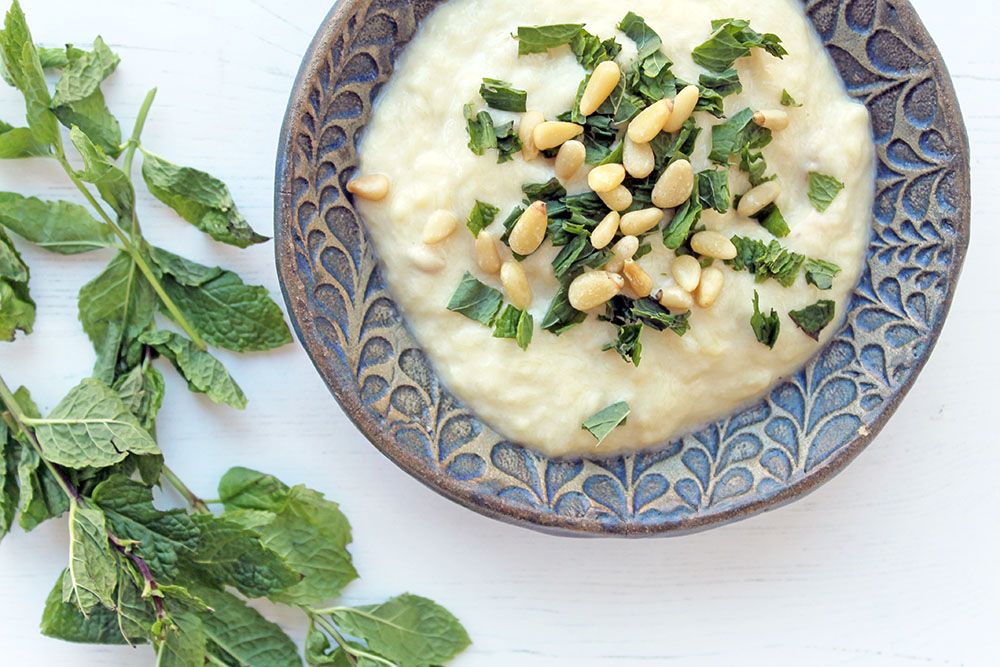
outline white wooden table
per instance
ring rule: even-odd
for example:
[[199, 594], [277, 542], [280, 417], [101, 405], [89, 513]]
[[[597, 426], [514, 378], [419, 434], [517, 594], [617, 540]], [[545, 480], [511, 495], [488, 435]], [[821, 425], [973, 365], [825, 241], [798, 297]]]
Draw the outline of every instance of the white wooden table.
[[[643, 541], [585, 541], [550, 537], [486, 519], [447, 501], [408, 477], [374, 450], [340, 411], [297, 344], [270, 354], [222, 356], [251, 399], [245, 414], [233, 413], [188, 392], [174, 372], [167, 373], [168, 397], [158, 422], [160, 441], [173, 468], [198, 492], [212, 497], [218, 477], [236, 463], [275, 473], [289, 483], [304, 482], [342, 503], [355, 528], [354, 557], [363, 579], [347, 588], [346, 601], [359, 604], [407, 590], [433, 597], [457, 613], [475, 642], [457, 665], [754, 664], [996, 664], [1000, 582], [997, 574], [1000, 446], [990, 414], [996, 415], [1000, 284], [995, 267], [1000, 247], [1000, 60], [996, 48], [997, 5], [987, 0], [913, 0], [950, 65], [968, 126], [973, 151], [974, 235], [961, 286], [936, 351], [903, 406], [868, 450], [839, 476], [805, 500], [758, 518], [691, 537]], [[143, 139], [152, 150], [226, 179], [246, 217], [263, 233], [271, 228], [273, 167], [278, 130], [300, 58], [329, 7], [323, 0], [90, 0], [21, 0], [38, 41], [89, 43], [99, 32], [122, 57], [122, 65], [104, 90], [127, 129], [147, 88], [160, 87]], [[66, 561], [66, 522], [57, 519], [26, 535], [17, 530], [0, 544], [0, 665], [151, 665], [150, 648], [82, 647], [41, 637], [37, 630], [45, 596]], [[36, 333], [14, 344], [0, 344], [0, 367], [10, 383], [27, 383], [45, 411], [92, 368], [93, 353], [76, 320], [76, 292], [108, 259], [89, 255], [59, 260], [21, 245], [33, 270], [32, 290], [39, 306]], [[149, 237], [206, 263], [227, 265], [279, 296], [270, 243], [241, 253], [213, 243], [147, 196], [140, 201]], [[0, 164], [0, 189], [54, 197], [74, 197], [55, 164]], [[301, 640], [303, 618], [265, 603], [260, 608]], [[23, 108], [5, 86], [0, 91], [0, 119], [20, 119]]]

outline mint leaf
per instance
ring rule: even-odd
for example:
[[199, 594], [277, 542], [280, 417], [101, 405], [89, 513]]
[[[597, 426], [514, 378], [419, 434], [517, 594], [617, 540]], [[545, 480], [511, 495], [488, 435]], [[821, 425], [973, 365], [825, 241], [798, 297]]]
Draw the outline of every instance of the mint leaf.
[[499, 291], [484, 284], [477, 279], [470, 273], [466, 272], [447, 306], [448, 309], [480, 322], [487, 326], [491, 326], [503, 302], [503, 296]]
[[843, 183], [833, 177], [815, 172], [810, 172], [809, 177], [809, 189], [808, 196], [811, 203], [816, 210], [820, 212], [826, 211], [839, 193], [844, 187]]
[[572, 307], [568, 298], [568, 285], [562, 284], [553, 298], [542, 320], [540, 327], [558, 336], [586, 319], [587, 314]]
[[598, 37], [581, 28], [576, 35], [569, 43], [571, 49], [577, 57], [578, 62], [586, 71], [592, 71], [599, 64], [607, 60], [613, 60], [621, 50], [621, 45], [613, 38], [602, 40]]
[[404, 665], [430, 665], [443, 664], [458, 655], [471, 643], [465, 630], [452, 614], [429, 599], [409, 594], [404, 594], [377, 605], [370, 605], [354, 608], [337, 608], [330, 614], [336, 623], [349, 634], [362, 639], [376, 652]]
[[740, 152], [740, 161], [739, 166], [740, 170], [748, 174], [751, 187], [755, 187], [761, 183], [777, 179], [776, 174], [766, 178], [767, 163], [761, 152], [754, 152], [744, 145]]
[[56, 144], [59, 138], [58, 124], [55, 117], [49, 109], [51, 99], [38, 54], [19, 3], [15, 0], [6, 14], [3, 30], [0, 30], [0, 63], [12, 82], [21, 92], [25, 101], [27, 121], [38, 141], [47, 144]]
[[731, 240], [737, 248], [737, 256], [733, 259], [724, 262], [735, 270], [746, 270], [756, 275], [756, 281], [760, 283], [772, 278], [785, 287], [790, 287], [794, 282], [805, 259], [803, 255], [791, 252], [784, 248], [775, 239], [766, 245], [761, 241], [737, 236], [733, 236]]
[[675, 250], [685, 243], [693, 226], [699, 221], [703, 210], [700, 194], [701, 190], [700, 180], [700, 174], [696, 174], [694, 187], [688, 200], [675, 210], [674, 218], [663, 229], [662, 235], [664, 244], [667, 248]]
[[762, 148], [771, 142], [772, 134], [770, 130], [756, 125], [752, 120], [754, 109], [746, 108], [732, 116], [724, 123], [712, 127], [712, 148], [708, 157], [711, 161], [721, 164], [727, 164], [731, 155], [740, 155], [745, 148], [749, 150]]
[[788, 236], [790, 234], [790, 230], [785, 220], [778, 207], [774, 204], [770, 204], [752, 217], [758, 221], [758, 223], [776, 237], [781, 238]]
[[620, 325], [618, 329], [617, 339], [603, 346], [602, 351], [614, 349], [625, 361], [633, 363], [637, 367], [640, 362], [642, 346], [640, 340], [643, 327], [642, 323]]
[[28, 287], [29, 271], [5, 231], [0, 226], [0, 340], [13, 341], [18, 329], [26, 334], [31, 332], [35, 317], [35, 305], [30, 296]]
[[53, 112], [61, 124], [67, 128], [78, 127], [92, 142], [103, 150], [109, 156], [117, 158], [121, 151], [122, 138], [120, 124], [107, 107], [104, 96], [100, 89], [96, 89], [93, 93], [83, 99], [53, 108]]
[[159, 270], [175, 279], [179, 284], [190, 287], [198, 287], [225, 273], [220, 267], [207, 267], [155, 246], [149, 246], [149, 255]]
[[598, 412], [583, 422], [581, 428], [590, 432], [597, 440], [599, 446], [603, 441], [613, 430], [624, 422], [630, 413], [630, 409], [627, 403], [623, 401], [611, 405]]
[[483, 155], [488, 148], [497, 148], [497, 139], [492, 117], [487, 111], [480, 111], [474, 115], [472, 102], [464, 106], [464, 113], [467, 123], [467, 131], [470, 138], [468, 146], [475, 155]]
[[199, 528], [184, 510], [177, 509], [161, 511], [153, 507], [153, 493], [147, 486], [119, 475], [113, 475], [96, 486], [92, 493], [92, 500], [104, 513], [112, 531], [117, 537], [137, 541], [133, 549], [146, 563], [157, 579], [174, 580], [178, 575], [178, 562], [181, 553], [193, 554], [198, 545]]
[[17, 476], [17, 444], [13, 439], [5, 422], [0, 418], [0, 541], [8, 533], [13, 524], [20, 498], [20, 492]]
[[811, 259], [807, 259], [803, 267], [805, 274], [807, 283], [815, 286], [821, 290], [828, 290], [832, 288], [833, 278], [842, 271], [838, 265], [823, 260]]
[[126, 407], [139, 421], [143, 428], [153, 434], [155, 418], [161, 406], [165, 390], [163, 376], [156, 368], [150, 367], [144, 369], [141, 365], [135, 367], [126, 374], [120, 376], [114, 383], [112, 388], [116, 391]]
[[782, 106], [796, 107], [800, 107], [803, 105], [796, 102], [794, 98], [789, 94], [787, 90], [783, 89], [781, 98], [780, 102]]
[[119, 627], [118, 613], [102, 606], [96, 606], [88, 612], [88, 616], [84, 616], [75, 605], [63, 602], [62, 595], [64, 580], [68, 575], [68, 570], [64, 570], [46, 599], [45, 606], [41, 622], [41, 634], [54, 638], [77, 643], [96, 644], [125, 645], [129, 643], [144, 643], [145, 639], [140, 636], [131, 636], [128, 641]]
[[526, 112], [527, 92], [514, 88], [511, 83], [496, 79], [484, 78], [480, 90], [480, 94], [489, 106], [495, 109], [514, 112]]
[[636, 45], [638, 52], [635, 60], [642, 61], [660, 50], [662, 43], [661, 37], [646, 24], [643, 18], [629, 11], [618, 25], [618, 29], [623, 31]]
[[750, 323], [758, 341], [772, 349], [777, 341], [780, 331], [780, 319], [776, 311], [772, 308], [769, 315], [765, 316], [761, 313], [759, 306], [759, 294], [755, 289], [753, 303], [754, 312], [751, 318]]
[[833, 300], [821, 300], [816, 303], [801, 310], [792, 311], [788, 314], [798, 327], [813, 339], [818, 340], [819, 334], [833, 319], [835, 315], [836, 305]]
[[100, 195], [114, 210], [120, 219], [131, 220], [135, 204], [135, 193], [130, 178], [107, 157], [106, 153], [99, 147], [78, 127], [73, 127], [70, 131], [70, 139], [79, 152], [84, 161], [84, 169], [76, 173], [77, 177], [96, 186]]
[[523, 310], [519, 318], [516, 333], [516, 341], [518, 345], [522, 350], [526, 350], [530, 343], [533, 337], [534, 323], [533, 316], [527, 310]]
[[6, 123], [0, 121], [0, 159], [17, 159], [52, 155], [49, 145], [39, 141], [30, 128], [25, 127], [15, 128]]
[[78, 53], [80, 50], [68, 45], [64, 48], [37, 47], [40, 63], [44, 69], [65, 67], [69, 62], [69, 55]]
[[721, 72], [730, 68], [735, 60], [750, 54], [751, 48], [763, 48], [775, 57], [781, 58], [788, 53], [781, 45], [781, 39], [772, 33], [760, 34], [749, 28], [749, 21], [729, 18], [711, 21], [713, 32], [707, 41], [693, 49], [692, 56], [695, 63], [713, 72]]
[[151, 346], [170, 361], [186, 380], [191, 391], [204, 393], [213, 401], [221, 405], [227, 405], [239, 409], [245, 409], [247, 402], [244, 393], [230, 375], [223, 364], [211, 354], [198, 348], [192, 341], [177, 333], [166, 331], [156, 331], [142, 334], [139, 338], [139, 342]]
[[232, 467], [220, 480], [218, 489], [219, 497], [227, 511], [243, 510], [256, 510], [276, 512], [285, 504], [290, 488], [274, 476], [242, 467]]
[[598, 268], [606, 264], [613, 256], [613, 252], [608, 248], [594, 249], [590, 242], [589, 233], [585, 235], [576, 235], [564, 246], [553, 260], [552, 264], [555, 277], [562, 282], [569, 282], [583, 271], [585, 267]]
[[69, 510], [69, 501], [51, 472], [43, 465], [39, 456], [31, 446], [23, 443], [13, 449], [17, 454], [17, 478], [20, 491], [18, 524], [27, 532], [49, 519], [57, 517]]
[[698, 196], [703, 208], [714, 209], [720, 213], [726, 213], [730, 207], [729, 170], [721, 169], [700, 171], [697, 175]]
[[519, 56], [536, 53], [543, 53], [552, 48], [568, 44], [576, 37], [583, 28], [583, 24], [558, 24], [543, 26], [522, 26], [518, 27], [516, 38], [519, 42], [518, 51]]
[[113, 390], [95, 379], [87, 378], [71, 390], [60, 402], [47, 418], [34, 424], [35, 432], [45, 458], [54, 463], [70, 468], [105, 467], [123, 460], [128, 452], [143, 454], [159, 454], [160, 450], [152, 438]]
[[516, 130], [514, 128], [513, 122], [510, 122], [494, 128], [494, 133], [497, 141], [498, 155], [497, 164], [512, 161], [515, 154], [523, 148], [523, 145]]
[[[195, 286], [186, 285], [170, 276], [164, 278], [162, 282], [163, 288], [193, 328], [210, 344], [238, 352], [267, 350], [290, 343], [292, 339], [280, 308], [270, 297], [266, 287], [245, 285], [238, 275], [230, 271], [221, 271], [217, 276]], [[188, 276], [183, 276], [182, 280], [189, 283]]]
[[543, 183], [537, 183], [523, 184], [521, 189], [529, 203], [540, 200], [548, 201], [561, 199], [567, 196], [567, 192], [565, 188], [558, 179], [554, 177], [548, 181]]
[[500, 338], [515, 339], [521, 349], [527, 349], [533, 335], [533, 316], [525, 310], [518, 309], [512, 305], [508, 305], [501, 316], [496, 319], [493, 337]]
[[735, 69], [727, 69], [717, 73], [703, 73], [699, 75], [699, 88], [711, 90], [721, 98], [742, 92], [743, 88], [738, 73]]
[[157, 667], [192, 667], [196, 665], [204, 665], [207, 661], [207, 643], [208, 639], [200, 617], [191, 612], [182, 611], [171, 614], [170, 619], [173, 623], [167, 625], [165, 638], [157, 645]]
[[109, 226], [94, 219], [83, 206], [64, 201], [43, 201], [33, 197], [27, 198], [15, 193], [0, 192], [0, 223], [23, 238], [50, 251], [62, 254], [75, 254], [115, 245], [115, 238]]
[[466, 225], [474, 237], [478, 237], [479, 233], [491, 224], [499, 212], [498, 208], [487, 203], [483, 202], [477, 200], [469, 215]]
[[114, 72], [120, 61], [119, 57], [110, 50], [100, 36], [95, 39], [93, 51], [76, 51], [67, 61], [55, 86], [55, 93], [52, 98], [52, 105], [56, 107], [85, 99], [98, 90], [101, 83]]
[[207, 173], [188, 167], [181, 167], [143, 149], [142, 174], [148, 189], [154, 196], [215, 240], [242, 248], [266, 241], [268, 237], [257, 234], [238, 211], [230, 193], [224, 183]]
[[85, 615], [99, 603], [110, 609], [114, 607], [113, 593], [117, 582], [116, 562], [110, 551], [104, 514], [100, 510], [82, 506], [75, 501], [70, 503], [69, 528], [70, 543], [68, 572], [63, 581], [63, 601], [74, 603]]

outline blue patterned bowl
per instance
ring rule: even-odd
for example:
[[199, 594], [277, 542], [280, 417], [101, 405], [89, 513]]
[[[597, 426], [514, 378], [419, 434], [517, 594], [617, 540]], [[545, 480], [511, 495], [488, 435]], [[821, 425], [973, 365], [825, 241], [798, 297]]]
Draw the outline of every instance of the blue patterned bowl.
[[866, 270], [850, 298], [848, 319], [832, 341], [799, 372], [738, 413], [651, 450], [607, 459], [551, 459], [501, 437], [444, 388], [405, 325], [381, 272], [375, 250], [344, 186], [358, 165], [357, 147], [380, 89], [392, 75], [396, 59], [439, 0], [340, 0], [330, 13], [306, 55], [293, 90], [281, 136], [276, 175], [276, 254], [283, 290], [298, 335], [333, 394], [364, 434], [390, 459], [435, 490], [476, 511], [512, 523], [561, 534], [642, 536], [678, 534], [704, 529], [779, 506], [811, 491], [845, 466], [869, 443], [898, 405], [929, 356], [949, 308], [968, 243], [970, 205], [968, 143], [958, 104], [941, 56], [906, 0], [813, 0], [803, 4], [852, 95], [869, 108], [878, 159], [876, 193]]

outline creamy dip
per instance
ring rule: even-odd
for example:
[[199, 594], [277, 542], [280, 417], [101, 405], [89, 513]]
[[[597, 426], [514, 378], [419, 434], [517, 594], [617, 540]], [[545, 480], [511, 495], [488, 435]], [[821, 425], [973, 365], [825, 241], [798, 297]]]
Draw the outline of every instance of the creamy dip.
[[[381, 257], [388, 283], [407, 320], [447, 387], [501, 434], [551, 455], [604, 454], [647, 447], [729, 413], [803, 365], [836, 330], [862, 266], [873, 195], [873, 147], [866, 108], [849, 99], [827, 55], [796, 2], [789, 0], [631, 0], [627, 4], [595, 0], [512, 2], [505, 0], [451, 0], [433, 12], [399, 61], [395, 75], [382, 94], [361, 147], [361, 172], [388, 174], [392, 185], [389, 195], [380, 202], [357, 201]], [[521, 184], [545, 182], [553, 177], [553, 159], [497, 163], [494, 150], [481, 157], [470, 152], [462, 105], [476, 99], [484, 76], [504, 80], [528, 92], [528, 109], [542, 111], [549, 120], [571, 107], [585, 73], [568, 47], [518, 58], [517, 26], [578, 22], [603, 39], [614, 35], [624, 48], [616, 59], [626, 70], [637, 52], [634, 43], [615, 27], [629, 9], [640, 15], [662, 38], [677, 77], [695, 82], [702, 71], [691, 59], [692, 49], [709, 38], [711, 20], [729, 17], [749, 19], [754, 31], [776, 33], [789, 53], [782, 61], [759, 49], [735, 62], [744, 92], [724, 98], [727, 115], [745, 108], [787, 110], [792, 122], [763, 151], [770, 173], [776, 173], [783, 189], [777, 203], [792, 232], [779, 242], [790, 250], [840, 265], [832, 290], [820, 291], [800, 276], [790, 289], [717, 263], [727, 280], [720, 298], [709, 308], [693, 307], [686, 336], [644, 328], [641, 364], [637, 368], [602, 346], [615, 338], [616, 328], [597, 319], [603, 308], [558, 337], [538, 327], [558, 286], [550, 264], [558, 250], [547, 242], [523, 262], [533, 290], [534, 338], [525, 352], [513, 340], [492, 338], [492, 329], [445, 308], [466, 270], [499, 290], [499, 277], [485, 275], [476, 264], [473, 236], [463, 227], [434, 247], [421, 244], [423, 226], [434, 211], [445, 208], [464, 221], [477, 199], [501, 208], [490, 230], [499, 239], [507, 213], [523, 199]], [[786, 314], [821, 299], [836, 300], [837, 318], [816, 342], [798, 329]], [[774, 238], [756, 222], [730, 210], [726, 215], [705, 209], [699, 222], [711, 230], [769, 241]], [[628, 420], [599, 445], [580, 423], [618, 400], [632, 407]], [[781, 334], [773, 350], [758, 342], [749, 323], [754, 289], [766, 314], [772, 307], [781, 314]], [[808, 174], [815, 171], [838, 178], [846, 187], [822, 214], [808, 200]], [[654, 250], [639, 261], [659, 288], [672, 284], [669, 267], [675, 253], [663, 246], [658, 233], [650, 237]], [[696, 172], [710, 167], [711, 125], [724, 122], [696, 111], [697, 125], [704, 127], [691, 161]], [[746, 174], [730, 169], [730, 189], [734, 195], [749, 190]], [[587, 192], [587, 166], [565, 185], [570, 193]], [[789, 109], [778, 105], [785, 88], [803, 107]], [[520, 115], [489, 109], [497, 125]], [[444, 259], [443, 268], [429, 269], [426, 252]]]

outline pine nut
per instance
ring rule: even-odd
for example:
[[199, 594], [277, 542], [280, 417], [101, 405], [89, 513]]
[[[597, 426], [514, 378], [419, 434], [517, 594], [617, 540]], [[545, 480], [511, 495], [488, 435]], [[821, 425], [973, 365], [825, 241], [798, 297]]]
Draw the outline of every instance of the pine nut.
[[787, 111], [776, 110], [760, 110], [755, 112], [752, 118], [753, 122], [759, 126], [775, 131], [779, 131], [785, 129], [789, 124], [789, 117]]
[[434, 273], [444, 268], [446, 264], [445, 256], [437, 249], [429, 247], [425, 245], [420, 245], [412, 248], [408, 251], [408, 256], [411, 262], [420, 270], [426, 273]]
[[621, 216], [618, 212], [612, 211], [598, 224], [591, 234], [590, 238], [592, 246], [596, 249], [603, 249], [611, 242], [618, 231]]
[[620, 212], [625, 210], [631, 206], [633, 199], [631, 192], [622, 184], [613, 190], [603, 193], [597, 193], [599, 197], [611, 210]]
[[496, 240], [490, 232], [482, 230], [476, 239], [475, 244], [475, 251], [478, 264], [483, 271], [488, 274], [495, 274], [499, 272], [501, 267], [501, 260]]
[[390, 185], [389, 178], [382, 174], [372, 174], [370, 175], [362, 176], [349, 181], [346, 187], [348, 191], [361, 197], [368, 200], [377, 201], [384, 199], [388, 193]]
[[603, 165], [593, 168], [588, 175], [588, 184], [593, 191], [599, 193], [605, 193], [615, 189], [622, 184], [626, 175], [625, 169], [622, 164], [610, 163], [612, 164]]
[[776, 180], [772, 180], [763, 183], [753, 188], [743, 195], [737, 208], [738, 214], [745, 217], [749, 217], [757, 213], [765, 207], [775, 201], [781, 193], [781, 188], [780, 183]]
[[540, 151], [554, 148], [583, 133], [584, 128], [578, 124], [560, 121], [545, 121], [535, 127], [532, 134], [535, 146]]
[[686, 120], [691, 116], [698, 101], [700, 94], [698, 86], [694, 85], [688, 85], [677, 94], [673, 102], [673, 109], [669, 117], [664, 123], [663, 130], [670, 133], [677, 132], [683, 125]]
[[579, 110], [583, 116], [588, 116], [594, 113], [616, 88], [621, 76], [621, 69], [615, 61], [605, 61], [598, 65], [591, 76], [581, 98]]
[[584, 163], [586, 158], [586, 147], [580, 142], [573, 139], [562, 144], [556, 156], [554, 168], [556, 176], [562, 181], [566, 181], [572, 178]]
[[545, 120], [544, 115], [538, 111], [530, 110], [523, 114], [520, 120], [518, 130], [518, 134], [522, 144], [522, 156], [525, 161], [531, 161], [538, 157], [540, 152], [534, 143], [533, 134], [534, 129]]
[[623, 260], [627, 260], [632, 259], [638, 250], [639, 245], [639, 241], [637, 237], [633, 235], [626, 235], [613, 246], [612, 250], [615, 255]]
[[652, 291], [653, 283], [652, 279], [649, 275], [638, 263], [631, 259], [624, 261], [623, 274], [628, 285], [639, 298], [644, 298], [650, 295]]
[[696, 258], [690, 255], [682, 255], [673, 260], [670, 267], [671, 274], [674, 280], [681, 289], [689, 293], [694, 291], [697, 287], [701, 278], [702, 269], [700, 264]]
[[604, 304], [619, 293], [624, 288], [624, 280], [622, 276], [605, 271], [592, 271], [581, 275], [574, 279], [568, 290], [568, 298], [572, 307], [581, 311], [586, 311]]
[[515, 224], [509, 237], [509, 243], [511, 250], [520, 255], [529, 255], [538, 249], [544, 239], [548, 222], [547, 217], [547, 207], [544, 201], [536, 201], [524, 212]]
[[690, 293], [686, 291], [678, 285], [671, 285], [660, 290], [656, 296], [656, 300], [664, 307], [672, 311], [686, 311], [691, 309], [694, 305], [694, 301]]
[[512, 260], [503, 263], [500, 272], [501, 283], [515, 308], [524, 309], [531, 305], [533, 298], [531, 287], [524, 269], [519, 262]]
[[654, 187], [651, 197], [654, 205], [663, 208], [674, 208], [684, 203], [690, 197], [694, 184], [694, 173], [690, 162], [682, 159], [672, 163], [666, 168]]
[[702, 271], [702, 275], [699, 285], [694, 294], [697, 305], [703, 308], [708, 308], [715, 302], [721, 293], [725, 282], [725, 276], [720, 269], [713, 267], [708, 267]]
[[737, 254], [737, 249], [730, 239], [718, 232], [712, 231], [702, 231], [695, 234], [691, 240], [691, 248], [697, 253], [703, 256], [723, 260], [729, 260], [735, 258]]
[[621, 219], [620, 228], [623, 234], [627, 235], [636, 236], [640, 235], [656, 227], [663, 220], [663, 211], [657, 208], [649, 208], [624, 214]]
[[663, 99], [654, 103], [638, 114], [630, 123], [626, 135], [636, 143], [647, 143], [657, 136], [663, 128], [665, 123], [670, 116], [673, 108], [673, 103], [667, 99]]
[[422, 242], [428, 245], [437, 243], [443, 240], [452, 234], [458, 226], [458, 220], [456, 216], [450, 212], [445, 210], [436, 210], [429, 218], [424, 227], [422, 234]]
[[655, 164], [655, 157], [652, 148], [649, 143], [637, 143], [633, 141], [626, 135], [623, 140], [625, 142], [623, 150], [623, 163], [626, 170], [632, 177], [639, 179], [645, 178], [654, 170]]

